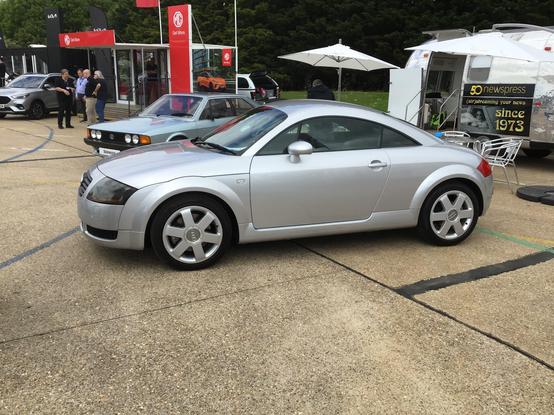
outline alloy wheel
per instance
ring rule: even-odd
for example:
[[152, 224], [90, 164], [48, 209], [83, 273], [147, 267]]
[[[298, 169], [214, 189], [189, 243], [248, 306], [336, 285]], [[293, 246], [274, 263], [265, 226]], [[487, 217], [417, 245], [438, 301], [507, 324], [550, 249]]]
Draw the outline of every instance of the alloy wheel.
[[223, 241], [223, 228], [219, 219], [215, 213], [205, 207], [199, 206], [188, 206], [174, 212], [166, 221], [162, 231], [162, 237], [164, 246], [169, 255], [178, 261], [188, 264], [195, 264], [205, 261], [217, 253]]
[[451, 190], [438, 197], [431, 208], [430, 217], [430, 222], [433, 232], [440, 238], [446, 240], [450, 240], [459, 238], [465, 234], [470, 228], [475, 216], [475, 212], [472, 200], [467, 194], [459, 190]]

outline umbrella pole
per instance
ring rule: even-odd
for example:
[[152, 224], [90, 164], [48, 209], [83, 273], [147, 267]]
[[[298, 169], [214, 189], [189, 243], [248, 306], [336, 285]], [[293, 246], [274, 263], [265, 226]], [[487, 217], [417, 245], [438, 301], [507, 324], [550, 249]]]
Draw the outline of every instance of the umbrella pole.
[[342, 68], [339, 68], [338, 71], [338, 101], [342, 100], [341, 99], [341, 84], [342, 72]]

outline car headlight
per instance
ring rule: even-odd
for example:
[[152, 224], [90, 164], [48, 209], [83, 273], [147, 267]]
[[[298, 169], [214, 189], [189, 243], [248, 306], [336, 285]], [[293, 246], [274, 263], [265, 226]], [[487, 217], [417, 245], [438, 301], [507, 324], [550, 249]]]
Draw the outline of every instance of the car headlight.
[[128, 144], [130, 144], [132, 139], [131, 135], [129, 134], [125, 134], [125, 142]]
[[86, 199], [99, 203], [117, 205], [124, 205], [126, 202], [137, 189], [107, 177], [105, 177], [98, 182], [89, 192]]
[[138, 135], [133, 135], [132, 138], [133, 145], [134, 144], [136, 145], [139, 144], [139, 137]]
[[19, 100], [27, 98], [30, 94], [21, 94], [23, 95], [12, 96], [11, 98], [14, 100]]
[[96, 133], [96, 139], [101, 139], [102, 137], [102, 131], [96, 130], [95, 129]]

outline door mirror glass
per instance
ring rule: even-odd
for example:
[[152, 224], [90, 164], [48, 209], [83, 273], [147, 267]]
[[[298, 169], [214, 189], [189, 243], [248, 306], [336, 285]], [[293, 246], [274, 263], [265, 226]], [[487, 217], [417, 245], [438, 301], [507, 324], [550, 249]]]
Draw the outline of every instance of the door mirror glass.
[[43, 83], [43, 89], [48, 89], [53, 88], [53, 85], [49, 83], [45, 83], [44, 85]]
[[313, 146], [309, 143], [305, 141], [295, 141], [288, 146], [288, 154], [289, 152], [291, 162], [300, 162], [300, 155], [307, 155], [313, 153]]

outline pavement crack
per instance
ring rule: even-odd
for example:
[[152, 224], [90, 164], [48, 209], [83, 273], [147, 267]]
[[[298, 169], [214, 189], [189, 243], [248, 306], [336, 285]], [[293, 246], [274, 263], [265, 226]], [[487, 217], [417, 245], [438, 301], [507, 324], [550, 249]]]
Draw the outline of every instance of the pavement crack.
[[[465, 322], [446, 312], [412, 296], [406, 294], [401, 291], [402, 287], [398, 288], [394, 288], [375, 279], [316, 250], [304, 245], [299, 242], [294, 242], [300, 247], [337, 265], [361, 277], [411, 301], [428, 310], [438, 314], [477, 333], [478, 333], [492, 340], [533, 361], [554, 372], [554, 365], [547, 362], [519, 347], [491, 333], [482, 330], [477, 327]], [[543, 258], [542, 255], [537, 258]], [[551, 257], [545, 260], [553, 259]], [[551, 253], [547, 251], [545, 253]], [[537, 253], [542, 254], [543, 252]]]
[[0, 341], [0, 345], [3, 345], [23, 340], [55, 334], [81, 328], [92, 326], [124, 319], [134, 317], [150, 314], [204, 302], [212, 300], [239, 294], [257, 291], [267, 288], [304, 280], [323, 277], [335, 274], [336, 270], [335, 271], [316, 274], [311, 274], [306, 276], [290, 279], [283, 281], [265, 284], [259, 286], [247, 288], [196, 299], [180, 303], [173, 304], [121, 315], [113, 317], [91, 321], [32, 334], [15, 338]]

